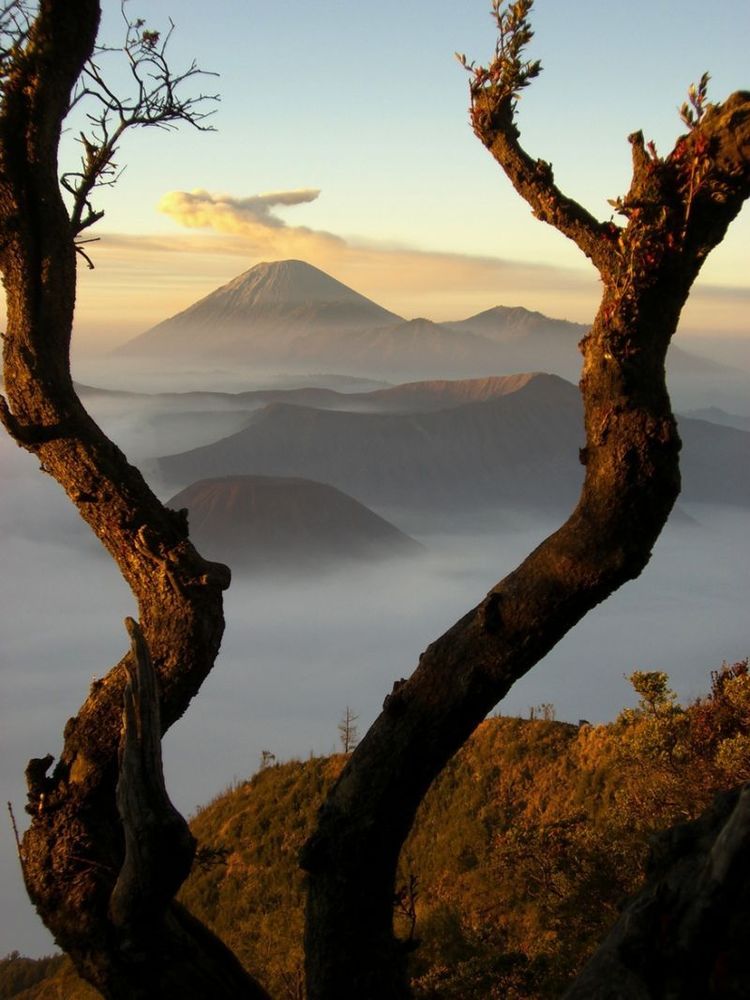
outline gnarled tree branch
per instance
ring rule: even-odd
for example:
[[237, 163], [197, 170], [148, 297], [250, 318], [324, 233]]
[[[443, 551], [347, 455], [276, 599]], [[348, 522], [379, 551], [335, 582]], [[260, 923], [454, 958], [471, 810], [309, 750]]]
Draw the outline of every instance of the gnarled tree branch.
[[524, 49], [533, 36], [528, 17], [534, 0], [520, 0], [505, 7], [503, 0], [493, 0], [492, 9], [498, 32], [498, 39], [493, 60], [487, 67], [467, 63], [465, 55], [458, 56], [460, 62], [470, 73], [471, 121], [474, 132], [501, 166], [518, 193], [531, 207], [535, 217], [552, 225], [575, 242], [582, 251], [600, 270], [611, 263], [612, 251], [610, 227], [601, 223], [576, 201], [566, 196], [555, 184], [553, 170], [548, 162], [530, 157], [519, 143], [520, 133], [515, 123], [515, 114], [520, 93], [541, 71], [540, 61], [523, 61]]
[[[539, 70], [536, 64], [522, 62], [522, 49], [530, 34], [524, 22], [532, 0], [516, 0], [505, 15], [501, 0], [493, 5], [504, 35], [490, 69], [475, 71], [471, 89], [474, 129], [536, 213], [575, 240], [600, 271], [605, 287], [594, 324], [580, 346], [584, 357], [582, 381], [586, 442], [581, 457], [587, 469], [581, 497], [570, 518], [491, 591], [484, 600], [425, 650], [411, 678], [397, 682], [380, 715], [353, 754], [321, 810], [317, 830], [305, 846], [301, 862], [310, 874], [306, 930], [309, 999], [322, 1000], [352, 991], [365, 1000], [409, 997], [403, 945], [393, 936], [391, 904], [398, 855], [423, 795], [443, 766], [514, 683], [545, 655], [588, 611], [644, 569], [679, 492], [679, 439], [665, 383], [664, 358], [683, 306], [702, 263], [750, 195], [750, 94], [736, 94], [704, 115], [664, 161], [646, 148], [639, 134], [632, 136], [634, 181], [622, 207], [629, 220], [625, 228], [599, 223], [575, 203], [561, 196], [546, 165], [533, 162], [520, 148], [514, 118], [517, 91]], [[694, 160], [701, 157], [699, 188], [695, 184]]]
[[[164, 508], [136, 469], [88, 416], [73, 388], [68, 357], [76, 289], [76, 229], [63, 200], [57, 175], [57, 149], [73, 89], [94, 48], [100, 13], [97, 0], [40, 0], [37, 15], [9, 50], [2, 80], [0, 111], [0, 257], [7, 297], [7, 327], [3, 343], [6, 400], [0, 408], [0, 418], [16, 442], [39, 458], [42, 468], [57, 480], [115, 560], [137, 600], [140, 621], [159, 681], [161, 733], [182, 715], [214, 663], [223, 633], [222, 591], [230, 584], [228, 568], [203, 560], [190, 543], [184, 515]], [[152, 936], [140, 934], [132, 948], [134, 920], [128, 915], [147, 911], [153, 900], [147, 889], [139, 902], [135, 879], [122, 878], [110, 913], [110, 901], [123, 868], [125, 843], [115, 800], [123, 697], [136, 661], [132, 651], [93, 688], [77, 715], [67, 723], [62, 756], [50, 776], [46, 759], [34, 769], [30, 788], [32, 821], [23, 839], [24, 875], [29, 894], [56, 940], [71, 955], [81, 973], [107, 997], [164, 996], [264, 997], [263, 991], [216, 938], [175, 903], [170, 903]], [[130, 832], [131, 849], [141, 835]]]

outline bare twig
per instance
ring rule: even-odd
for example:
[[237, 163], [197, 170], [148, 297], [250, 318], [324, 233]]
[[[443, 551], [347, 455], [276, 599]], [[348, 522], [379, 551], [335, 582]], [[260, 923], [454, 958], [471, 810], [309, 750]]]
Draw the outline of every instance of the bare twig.
[[29, 4], [22, 0], [10, 0], [0, 5], [0, 93], [3, 89], [4, 82], [17, 53], [25, 44], [32, 19]]
[[7, 801], [7, 807], [9, 814], [19, 859], [22, 869], [23, 869], [25, 863], [25, 859], [22, 847], [19, 833], [11, 801]]
[[[91, 197], [95, 188], [115, 185], [122, 171], [114, 161], [121, 137], [129, 129], [136, 127], [176, 128], [180, 123], [186, 123], [201, 131], [214, 130], [206, 121], [215, 111], [206, 107], [218, 100], [218, 95], [205, 93], [183, 96], [184, 85], [198, 77], [217, 75], [200, 69], [194, 60], [183, 72], [174, 72], [167, 61], [167, 49], [175, 27], [171, 21], [165, 34], [147, 28], [143, 19], [129, 20], [123, 0], [122, 13], [125, 24], [125, 36], [121, 48], [100, 47], [86, 65], [70, 104], [70, 110], [79, 105], [85, 105], [87, 126], [79, 138], [83, 150], [79, 169], [65, 172], [60, 183], [72, 195], [71, 226], [75, 235], [99, 221], [104, 213], [92, 207]], [[130, 92], [125, 95], [118, 94], [107, 81], [101, 61], [112, 53], [124, 57], [128, 65], [131, 84]], [[88, 256], [79, 250], [89, 266], [93, 266]]]

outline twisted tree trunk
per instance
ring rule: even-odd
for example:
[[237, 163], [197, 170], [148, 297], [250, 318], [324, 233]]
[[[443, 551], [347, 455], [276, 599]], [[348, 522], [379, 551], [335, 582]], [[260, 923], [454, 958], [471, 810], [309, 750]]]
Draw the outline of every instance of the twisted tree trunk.
[[[7, 401], [0, 399], [0, 418], [17, 443], [37, 456], [44, 471], [55, 477], [115, 560], [137, 599], [141, 625], [160, 682], [162, 732], [182, 715], [214, 663], [223, 632], [222, 593], [231, 579], [227, 567], [204, 561], [189, 542], [185, 513], [168, 510], [156, 499], [141, 476], [87, 415], [74, 391], [68, 365], [76, 286], [75, 230], [62, 199], [58, 180], [57, 150], [73, 87], [93, 49], [100, 16], [96, 0], [41, 0], [38, 15], [4, 77], [0, 129], [0, 258], [6, 290], [8, 322], [3, 344]], [[168, 866], [151, 867], [147, 900], [133, 892], [111, 899], [124, 861], [124, 837], [115, 801], [122, 712], [128, 673], [135, 666], [131, 652], [93, 688], [77, 716], [67, 722], [63, 753], [51, 776], [45, 775], [51, 760], [31, 763], [28, 806], [33, 821], [21, 844], [23, 871], [29, 895], [59, 945], [71, 954], [80, 972], [107, 997], [263, 997], [264, 992], [215, 937], [170, 900], [191, 865], [192, 841], [175, 843], [175, 872]], [[149, 934], [132, 934], [145, 902], [150, 910]]]
[[[626, 228], [599, 222], [556, 187], [549, 164], [530, 158], [520, 146], [514, 118], [515, 99], [529, 67], [500, 47], [492, 67], [474, 71], [471, 112], [475, 132], [540, 219], [551, 224], [574, 241], [598, 269], [604, 286], [601, 303], [591, 330], [581, 343], [583, 370], [580, 386], [584, 404], [586, 441], [580, 456], [587, 470], [580, 500], [568, 520], [486, 595], [485, 599], [424, 651], [411, 678], [397, 681], [379, 716], [350, 759], [320, 813], [317, 829], [303, 851], [302, 864], [309, 873], [306, 945], [309, 1000], [407, 998], [410, 994], [405, 974], [405, 944], [393, 937], [392, 906], [398, 855], [425, 792], [445, 764], [513, 684], [546, 654], [589, 610], [642, 571], [679, 492], [679, 440], [665, 383], [664, 358], [687, 296], [707, 254], [719, 243], [750, 192], [750, 93], [735, 93], [722, 105], [698, 109], [698, 119], [666, 159], [647, 149], [640, 132], [631, 136], [633, 173], [630, 191], [618, 208], [629, 219]], [[747, 919], [746, 898], [733, 896], [734, 902]], [[690, 990], [689, 973], [681, 983]]]

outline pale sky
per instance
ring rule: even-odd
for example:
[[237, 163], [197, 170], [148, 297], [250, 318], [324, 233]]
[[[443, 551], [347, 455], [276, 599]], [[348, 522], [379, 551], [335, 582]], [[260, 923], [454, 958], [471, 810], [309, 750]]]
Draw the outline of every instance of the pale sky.
[[[257, 1], [131, 0], [128, 10], [158, 29], [174, 17], [173, 62], [177, 68], [194, 58], [221, 76], [204, 80], [206, 90], [221, 92], [212, 133], [143, 131], [125, 138], [118, 161], [128, 166], [115, 189], [101, 192], [100, 205], [107, 211], [91, 250], [98, 269], [81, 275], [77, 340], [105, 345], [135, 335], [262, 260], [299, 256], [402, 315], [456, 320], [497, 304], [520, 305], [584, 323], [592, 318], [598, 298], [597, 275], [575, 246], [533, 217], [468, 126], [468, 81], [453, 52], [486, 63], [495, 43], [488, 0], [317, 0]], [[689, 84], [707, 70], [713, 75], [708, 96], [718, 102], [736, 89], [749, 88], [750, 6], [746, 0], [634, 0], [628, 2], [536, 0], [531, 56], [542, 58], [544, 71], [522, 98], [518, 115], [526, 150], [552, 162], [559, 185], [601, 219], [610, 217], [607, 199], [627, 191], [630, 167], [627, 134], [639, 128], [665, 153], [682, 130], [677, 111]], [[723, 245], [710, 257], [683, 318], [683, 329], [704, 333], [750, 333], [750, 212], [746, 207]], [[119, 0], [105, 0], [104, 41], [119, 38]]]

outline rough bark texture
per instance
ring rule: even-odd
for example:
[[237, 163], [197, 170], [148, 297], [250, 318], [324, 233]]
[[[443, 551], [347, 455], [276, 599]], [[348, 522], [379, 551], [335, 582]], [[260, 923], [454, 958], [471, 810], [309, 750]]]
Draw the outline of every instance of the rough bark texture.
[[121, 932], [128, 949], [135, 950], [154, 933], [154, 926], [190, 871], [196, 846], [187, 824], [169, 800], [164, 781], [161, 748], [161, 729], [158, 682], [143, 634], [136, 622], [128, 617], [126, 624], [131, 640], [132, 661], [126, 663], [128, 678], [125, 692], [116, 799], [124, 834], [125, 856], [110, 899], [109, 912], [111, 921]]
[[706, 1000], [742, 1000], [750, 995], [750, 957], [747, 950], [750, 916], [750, 785], [719, 797], [711, 809], [696, 821], [679, 826], [661, 835], [653, 847], [647, 886], [626, 906], [613, 929], [566, 995], [564, 1000], [682, 1000], [690, 996]]
[[[213, 665], [223, 632], [222, 593], [230, 581], [228, 568], [204, 561], [189, 542], [185, 515], [162, 507], [139, 473], [89, 418], [74, 392], [69, 369], [69, 349], [76, 289], [75, 230], [59, 191], [57, 153], [61, 127], [69, 106], [71, 91], [95, 42], [100, 8], [95, 0], [43, 0], [27, 40], [15, 55], [2, 82], [3, 98], [0, 113], [0, 257], [7, 298], [7, 329], [3, 343], [7, 401], [0, 400], [0, 418], [15, 440], [38, 457], [43, 470], [55, 477], [114, 558], [137, 599], [141, 624], [160, 681], [162, 731], [181, 716]], [[214, 936], [172, 903], [155, 918], [152, 936], [130, 949], [127, 933], [109, 917], [110, 900], [124, 857], [124, 837], [114, 801], [121, 716], [128, 668], [134, 667], [131, 653], [92, 688], [79, 714], [66, 725], [64, 750], [52, 775], [47, 777], [50, 760], [30, 767], [28, 810], [34, 819], [23, 839], [23, 871], [28, 891], [41, 917], [85, 977], [108, 997], [260, 997], [265, 995]], [[167, 875], [161, 897], [171, 899], [176, 883]]]
[[[448, 760], [507, 691], [589, 611], [623, 583], [640, 575], [679, 492], [679, 440], [665, 384], [664, 357], [691, 287], [708, 252], [719, 243], [750, 192], [750, 93], [736, 93], [722, 105], [710, 107], [664, 160], [646, 149], [640, 132], [631, 136], [633, 171], [631, 189], [620, 206], [629, 223], [623, 228], [597, 221], [556, 187], [549, 164], [531, 159], [520, 146], [514, 118], [515, 93], [504, 84], [502, 67], [471, 84], [473, 129], [535, 213], [574, 241], [598, 268], [605, 288], [593, 327], [581, 344], [584, 361], [580, 386], [584, 403], [586, 443], [580, 455], [587, 471], [580, 501], [568, 521], [491, 591], [481, 603], [426, 649], [410, 679], [397, 681], [379, 716], [352, 756], [320, 814], [317, 829], [303, 851], [302, 862], [309, 874], [306, 944], [309, 1000], [407, 998], [404, 946], [394, 938], [392, 924], [393, 888], [398, 854], [426, 790]], [[691, 996], [689, 978], [681, 983]]]

